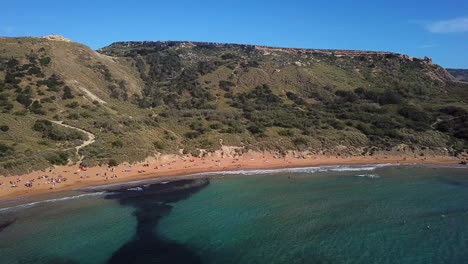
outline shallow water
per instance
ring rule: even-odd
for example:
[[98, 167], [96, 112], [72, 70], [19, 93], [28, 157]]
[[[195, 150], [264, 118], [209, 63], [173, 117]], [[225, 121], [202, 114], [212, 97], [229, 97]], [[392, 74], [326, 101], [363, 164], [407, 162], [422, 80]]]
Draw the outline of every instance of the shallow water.
[[401, 166], [363, 166], [357, 167], [336, 166], [317, 169], [291, 169], [275, 171], [241, 171], [222, 178], [213, 178], [208, 181], [187, 180], [163, 184], [146, 185], [139, 188], [82, 196], [75, 199], [49, 201], [0, 211], [0, 220], [10, 224], [0, 228], [0, 263], [302, 263], [468, 263], [468, 170], [456, 168]]

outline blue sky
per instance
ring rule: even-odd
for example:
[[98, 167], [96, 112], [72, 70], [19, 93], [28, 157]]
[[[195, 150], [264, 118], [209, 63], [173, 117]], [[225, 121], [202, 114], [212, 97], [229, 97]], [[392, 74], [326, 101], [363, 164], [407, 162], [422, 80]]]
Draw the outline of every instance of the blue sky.
[[292, 0], [288, 1], [238, 0], [209, 0], [131, 1], [87, 0], [75, 1], [29, 0], [23, 1], [3, 0], [1, 4], [0, 29], [0, 36], [39, 36], [53, 34], [61, 35], [96, 49], [116, 41], [131, 40], [186, 40], [240, 43], [292, 47], [370, 50], [399, 52], [414, 56], [428, 56], [433, 58], [434, 62], [445, 67], [460, 68], [468, 68], [468, 1], [439, 0], [349, 1], [328, 0], [318, 1]]

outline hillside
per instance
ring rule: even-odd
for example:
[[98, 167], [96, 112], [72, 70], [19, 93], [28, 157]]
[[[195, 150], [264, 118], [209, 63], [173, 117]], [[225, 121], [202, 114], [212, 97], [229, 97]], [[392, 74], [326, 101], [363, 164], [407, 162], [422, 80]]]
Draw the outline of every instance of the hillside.
[[[290, 150], [336, 155], [370, 155], [380, 152], [397, 151], [420, 155], [435, 153], [439, 154], [456, 155], [468, 148], [468, 84], [454, 81], [452, 76], [428, 58], [420, 59], [401, 54], [382, 52], [280, 48], [249, 45], [170, 41], [118, 42], [96, 51], [77, 43], [53, 37], [49, 38], [0, 38], [0, 174], [6, 175], [45, 168], [52, 165], [80, 162], [87, 166], [137, 161], [162, 153], [187, 154], [195, 155], [219, 149], [223, 146], [237, 146], [247, 150], [267, 150], [283, 154]], [[95, 141], [76, 152], [75, 147], [82, 145], [88, 136], [73, 127], [87, 131], [95, 136]], [[69, 128], [50, 121], [63, 121]]]
[[455, 77], [455, 79], [460, 81], [467, 82], [468, 82], [468, 69], [446, 69], [451, 75]]

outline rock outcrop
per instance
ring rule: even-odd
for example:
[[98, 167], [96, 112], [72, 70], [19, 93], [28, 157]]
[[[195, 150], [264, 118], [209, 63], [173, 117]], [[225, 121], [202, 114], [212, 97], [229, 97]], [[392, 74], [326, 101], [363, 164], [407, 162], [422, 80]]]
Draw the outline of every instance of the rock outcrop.
[[71, 40], [63, 37], [64, 36], [56, 35], [48, 35], [46, 36], [40, 37], [48, 40], [59, 41], [72, 42]]

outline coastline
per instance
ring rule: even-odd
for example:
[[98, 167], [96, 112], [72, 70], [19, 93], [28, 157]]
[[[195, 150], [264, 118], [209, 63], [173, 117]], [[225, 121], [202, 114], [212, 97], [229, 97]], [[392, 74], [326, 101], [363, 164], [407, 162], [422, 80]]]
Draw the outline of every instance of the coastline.
[[[353, 156], [349, 157], [330, 156], [288, 157], [279, 158], [269, 153], [254, 152], [238, 156], [212, 157], [199, 158], [174, 155], [168, 155], [149, 159], [144, 162], [132, 164], [124, 163], [112, 169], [106, 166], [88, 168], [84, 170], [80, 169], [78, 165], [66, 166], [59, 166], [47, 171], [38, 171], [23, 175], [3, 177], [0, 181], [4, 183], [0, 187], [0, 201], [29, 197], [39, 195], [86, 189], [107, 189], [112, 185], [129, 183], [137, 181], [153, 180], [158, 181], [180, 179], [191, 177], [195, 174], [206, 173], [212, 173], [228, 171], [295, 168], [340, 165], [392, 164], [458, 164], [460, 160], [454, 157], [446, 156], [437, 156], [421, 157], [402, 155]], [[51, 183], [47, 184], [44, 174], [51, 178], [66, 178], [66, 181], [56, 184], [54, 189]], [[16, 187], [12, 188], [8, 182], [19, 179]], [[26, 187], [24, 183], [33, 180], [33, 187]], [[114, 173], [118, 177], [113, 177]]]

